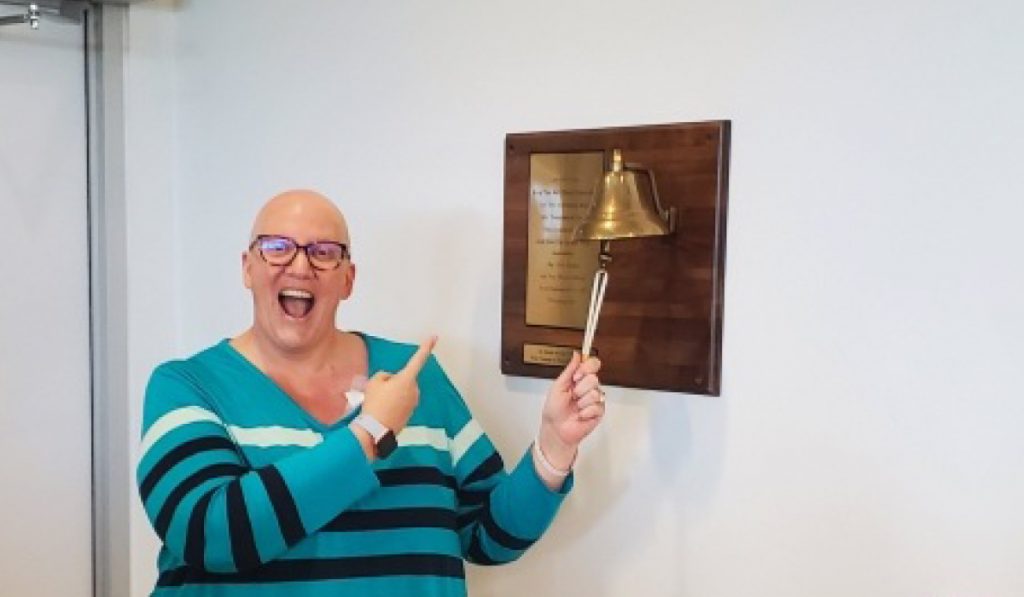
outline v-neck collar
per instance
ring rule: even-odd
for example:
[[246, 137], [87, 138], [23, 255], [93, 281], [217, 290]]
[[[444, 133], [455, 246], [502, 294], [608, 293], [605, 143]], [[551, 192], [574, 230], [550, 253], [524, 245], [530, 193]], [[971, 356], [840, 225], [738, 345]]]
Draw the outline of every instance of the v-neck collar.
[[[289, 408], [294, 409], [312, 429], [322, 432], [330, 432], [346, 426], [361, 410], [361, 404], [350, 410], [342, 417], [332, 424], [325, 424], [309, 413], [289, 394], [268, 375], [259, 368], [232, 345], [229, 338], [224, 338], [219, 345], [230, 358], [239, 362], [246, 369], [270, 389], [272, 394], [287, 404]], [[367, 352], [367, 379], [371, 378], [378, 370], [374, 352], [372, 337], [357, 331], [352, 332], [361, 339]]]

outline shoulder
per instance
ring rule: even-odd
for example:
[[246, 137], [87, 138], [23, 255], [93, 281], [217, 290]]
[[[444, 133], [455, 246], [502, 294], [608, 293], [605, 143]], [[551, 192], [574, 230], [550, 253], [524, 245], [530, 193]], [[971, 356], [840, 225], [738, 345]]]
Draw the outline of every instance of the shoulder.
[[165, 361], [154, 368], [145, 390], [145, 412], [155, 414], [166, 409], [184, 405], [199, 405], [206, 406], [208, 394], [212, 385], [216, 383], [213, 379], [215, 370], [223, 369], [230, 359], [226, 352], [229, 348], [225, 340], [186, 358]]
[[228, 351], [232, 350], [225, 339], [221, 341], [186, 358], [174, 359], [163, 362], [155, 367], [150, 379], [150, 383], [176, 380], [199, 384], [206, 370], [223, 368], [226, 363], [230, 361]]

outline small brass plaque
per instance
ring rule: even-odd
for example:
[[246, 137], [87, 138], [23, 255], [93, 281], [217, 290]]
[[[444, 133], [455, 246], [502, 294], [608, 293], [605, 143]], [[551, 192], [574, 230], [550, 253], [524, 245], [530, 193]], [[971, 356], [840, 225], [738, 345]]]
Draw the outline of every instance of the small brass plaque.
[[574, 349], [567, 347], [550, 345], [534, 344], [523, 344], [523, 362], [526, 364], [543, 365], [563, 367], [568, 364], [573, 355]]
[[593, 242], [574, 242], [571, 238], [576, 227], [587, 214], [595, 185], [604, 174], [604, 154], [600, 152], [576, 152], [572, 153], [535, 153], [530, 155], [530, 170], [526, 307], [526, 324], [531, 325], [583, 329], [586, 323], [593, 276], [598, 266], [599, 245]]

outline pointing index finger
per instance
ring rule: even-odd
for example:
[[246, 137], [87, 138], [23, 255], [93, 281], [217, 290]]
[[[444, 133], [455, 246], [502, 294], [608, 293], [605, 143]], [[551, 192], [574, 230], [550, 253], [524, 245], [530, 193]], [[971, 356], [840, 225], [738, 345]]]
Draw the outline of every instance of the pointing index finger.
[[407, 363], [399, 373], [399, 375], [414, 377], [420, 372], [427, 361], [437, 341], [437, 336], [432, 335], [421, 343], [417, 350], [410, 358]]

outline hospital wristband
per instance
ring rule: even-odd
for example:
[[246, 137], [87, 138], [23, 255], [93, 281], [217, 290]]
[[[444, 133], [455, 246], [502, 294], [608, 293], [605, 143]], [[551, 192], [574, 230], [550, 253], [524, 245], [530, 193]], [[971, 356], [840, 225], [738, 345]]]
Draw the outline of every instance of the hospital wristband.
[[572, 466], [575, 462], [575, 456], [574, 454], [573, 461], [568, 470], [562, 470], [557, 468], [548, 461], [541, 449], [539, 443], [539, 437], [534, 441], [533, 446], [537, 461], [545, 471], [556, 477], [567, 477], [571, 472]]

